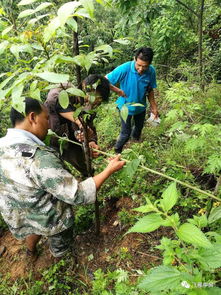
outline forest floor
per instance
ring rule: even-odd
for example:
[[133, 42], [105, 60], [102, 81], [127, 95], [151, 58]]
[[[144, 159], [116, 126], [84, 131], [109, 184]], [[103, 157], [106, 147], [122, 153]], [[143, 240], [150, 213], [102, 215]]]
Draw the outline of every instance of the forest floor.
[[[83, 233], [77, 236], [75, 241], [77, 256], [77, 265], [73, 266], [75, 275], [83, 282], [88, 283], [93, 277], [93, 272], [100, 268], [104, 271], [109, 270], [114, 270], [118, 268], [134, 272], [134, 279], [138, 276], [137, 270], [150, 268], [154, 265], [160, 264], [162, 259], [159, 252], [155, 247], [159, 242], [162, 236], [171, 236], [171, 232], [167, 229], [163, 228], [147, 234], [132, 233], [124, 235], [128, 228], [122, 227], [118, 217], [117, 212], [123, 208], [130, 210], [134, 207], [133, 201], [129, 197], [124, 197], [118, 200], [110, 200], [106, 204], [101, 213], [104, 218], [101, 223], [100, 236], [95, 235], [94, 227]], [[12, 281], [21, 278], [27, 278], [31, 271], [35, 279], [40, 279], [43, 270], [47, 269], [53, 264], [57, 262], [51, 255], [48, 249], [47, 241], [45, 240], [39, 245], [40, 253], [37, 260], [31, 266], [25, 253], [25, 247], [24, 242], [14, 239], [9, 231], [5, 231], [0, 239], [0, 245], [6, 246], [7, 250], [0, 259], [1, 276], [4, 278], [9, 277]]]

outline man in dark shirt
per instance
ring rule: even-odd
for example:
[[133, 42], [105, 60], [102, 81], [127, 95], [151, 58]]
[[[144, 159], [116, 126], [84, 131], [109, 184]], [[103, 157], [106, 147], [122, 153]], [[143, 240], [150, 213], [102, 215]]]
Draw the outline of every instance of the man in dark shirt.
[[[87, 112], [87, 110], [95, 107], [101, 104], [102, 101], [108, 101], [110, 91], [109, 82], [107, 79], [99, 75], [94, 74], [88, 76], [82, 83], [82, 88], [87, 94], [86, 100], [80, 97], [74, 96], [69, 96], [69, 103], [68, 107], [64, 109], [59, 103], [59, 94], [62, 90], [66, 90], [73, 87], [70, 83], [66, 84], [61, 84], [61, 87], [50, 90], [45, 103], [49, 113], [49, 117], [50, 129], [60, 136], [67, 136], [71, 141], [79, 142], [79, 141], [76, 135], [78, 131], [82, 132], [82, 125], [79, 119], [73, 116], [76, 109], [76, 105], [85, 105], [84, 111]], [[63, 149], [62, 158], [66, 161], [70, 163], [85, 176], [88, 176], [87, 168], [86, 166], [84, 152], [81, 146], [69, 142], [65, 144]], [[88, 115], [86, 122], [87, 126], [89, 145], [90, 148], [98, 149], [96, 129], [93, 124], [93, 121], [96, 115], [95, 113]], [[56, 138], [52, 138], [51, 145], [58, 150], [59, 146], [58, 140]], [[91, 156], [95, 157], [99, 154], [93, 151]], [[93, 102], [88, 99], [93, 96]]]

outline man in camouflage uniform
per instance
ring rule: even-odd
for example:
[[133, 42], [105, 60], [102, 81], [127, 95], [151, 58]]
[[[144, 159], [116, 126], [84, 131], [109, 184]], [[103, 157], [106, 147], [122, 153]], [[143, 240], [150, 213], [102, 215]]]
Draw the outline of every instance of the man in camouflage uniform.
[[72, 205], [83, 204], [87, 204], [95, 202], [96, 191], [109, 176], [116, 171], [122, 168], [125, 162], [116, 157], [110, 161], [108, 165], [103, 172], [80, 183], [65, 169], [61, 160], [54, 150], [48, 147], [42, 142], [47, 134], [49, 124], [48, 119], [48, 113], [46, 109], [37, 99], [25, 98], [25, 116], [12, 108], [11, 113], [11, 120], [14, 128], [8, 129], [6, 136], [0, 139], [0, 211], [12, 234], [18, 239], [25, 239], [29, 255], [35, 255], [36, 251], [36, 245], [42, 236], [47, 236], [49, 241], [49, 248], [53, 256], [60, 257], [64, 255], [68, 250], [73, 238], [73, 229], [74, 219], [72, 209]]

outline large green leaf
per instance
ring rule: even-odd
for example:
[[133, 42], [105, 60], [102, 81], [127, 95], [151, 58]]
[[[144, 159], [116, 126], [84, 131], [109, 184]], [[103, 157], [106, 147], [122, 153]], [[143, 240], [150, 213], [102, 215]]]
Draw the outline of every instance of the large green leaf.
[[78, 8], [78, 9], [74, 14], [74, 16], [87, 18], [91, 19], [90, 15], [89, 14], [85, 8]]
[[128, 45], [132, 42], [129, 40], [124, 38], [122, 39], [117, 39], [113, 40], [113, 41], [123, 45]]
[[0, 55], [4, 53], [5, 49], [8, 47], [9, 43], [8, 41], [2, 41], [4, 42], [0, 43]]
[[150, 273], [151, 274], [147, 275], [143, 280], [142, 279], [138, 286], [141, 289], [143, 289], [150, 292], [159, 292], [159, 295], [160, 294], [162, 290], [169, 290], [175, 288], [180, 285], [181, 282], [183, 278], [182, 273], [178, 271], [175, 267], [165, 266], [158, 266], [160, 267], [153, 268]]
[[208, 218], [208, 223], [210, 224], [220, 219], [221, 217], [221, 207], [217, 207], [212, 209], [210, 214]]
[[69, 103], [69, 98], [68, 93], [64, 90], [62, 90], [59, 94], [59, 99], [58, 97], [59, 103], [63, 109], [66, 109], [68, 107]]
[[1, 81], [0, 88], [1, 89], [3, 89], [8, 83], [9, 82], [17, 75], [17, 72], [14, 72], [12, 75], [7, 78], [2, 82]]
[[18, 16], [19, 19], [24, 18], [24, 17], [29, 16], [35, 13], [35, 10], [33, 9], [29, 9], [22, 11]]
[[124, 104], [120, 111], [120, 114], [123, 120], [126, 122], [128, 115], [128, 107], [125, 105]]
[[214, 244], [212, 248], [206, 249], [201, 249], [199, 253], [200, 257], [200, 262], [208, 266], [208, 268], [213, 269], [215, 269], [221, 267], [221, 245], [219, 244]]
[[12, 107], [14, 108], [19, 112], [25, 114], [25, 103], [24, 101], [25, 97], [14, 97], [14, 99], [12, 101]]
[[94, 16], [94, 5], [93, 0], [80, 0], [81, 3], [85, 9], [88, 13], [91, 19], [92, 18], [93, 20]]
[[66, 23], [67, 23], [68, 26], [75, 32], [77, 32], [78, 28], [78, 25], [74, 18], [69, 18]]
[[48, 2], [44, 2], [40, 4], [40, 5], [35, 8], [35, 12], [38, 12], [45, 9], [46, 8], [52, 5], [52, 3]]
[[39, 5], [34, 9], [28, 9], [21, 12], [18, 16], [18, 18], [23, 18], [27, 16], [29, 16], [47, 8], [48, 7], [52, 5], [53, 4], [49, 2], [46, 2], [42, 3]]
[[151, 212], [156, 211], [156, 207], [154, 205], [150, 204], [146, 204], [146, 205], [141, 206], [132, 210], [143, 213], [147, 213]]
[[194, 225], [189, 223], [184, 223], [184, 224], [180, 226], [177, 232], [176, 232], [179, 238], [183, 241], [191, 244], [195, 246], [198, 246], [204, 248], [208, 248], [212, 247], [212, 245], [203, 232]]
[[58, 55], [56, 61], [56, 63], [75, 63], [75, 61], [73, 57], [61, 55]]
[[35, 99], [40, 100], [41, 98], [40, 88], [39, 90], [38, 88], [32, 91], [29, 91], [29, 96]]
[[123, 179], [128, 178], [130, 182], [131, 180], [132, 182], [132, 179], [137, 170], [140, 163], [140, 159], [134, 159], [132, 160], [128, 163], [126, 165], [123, 169], [121, 173], [121, 177], [123, 177]]
[[130, 229], [129, 229], [127, 233], [136, 232], [144, 233], [151, 232], [155, 230], [160, 227], [163, 221], [163, 220], [159, 214], [153, 213], [146, 216], [145, 216], [137, 221], [134, 226]]
[[176, 204], [178, 197], [178, 193], [176, 187], [176, 183], [174, 182], [172, 183], [171, 183], [167, 189], [163, 192], [161, 201], [160, 202], [162, 209], [167, 212], [168, 211]]
[[15, 54], [16, 59], [19, 59], [19, 53], [21, 52], [25, 52], [30, 54], [31, 56], [33, 53], [33, 51], [31, 45], [27, 44], [23, 44], [25, 45], [12, 45], [10, 49], [10, 51], [11, 51], [14, 56]]
[[72, 16], [77, 8], [81, 5], [81, 3], [77, 1], [71, 1], [66, 3], [59, 8], [57, 13], [60, 21], [61, 25], [63, 25], [67, 22], [68, 18]]
[[44, 29], [43, 38], [45, 43], [46, 43], [54, 36], [56, 31], [61, 25], [60, 21], [58, 17], [54, 17], [56, 18], [53, 18], [46, 28]]
[[85, 54], [78, 55], [73, 58], [75, 63], [80, 66], [85, 68], [88, 72], [90, 68], [93, 62], [93, 61], [95, 54], [96, 53], [92, 52], [87, 55], [83, 55]]
[[85, 61], [85, 65], [84, 66], [87, 72], [88, 72], [92, 65], [95, 57], [95, 53], [94, 52], [90, 52], [90, 53], [86, 55]]
[[[50, 14], [45, 14], [43, 15], [37, 16], [37, 17], [32, 19], [28, 21], [28, 24], [33, 25], [38, 21], [45, 17], [50, 16]], [[37, 46], [42, 46], [40, 44]]]
[[68, 88], [66, 91], [72, 95], [81, 97], [85, 97], [86, 96], [84, 92], [81, 90], [75, 87], [70, 87], [72, 88]]
[[21, 96], [25, 85], [24, 84], [20, 84], [18, 85], [12, 89], [12, 94], [11, 92], [12, 99], [13, 101], [18, 100]]
[[35, 74], [36, 76], [41, 78], [51, 83], [63, 83], [68, 82], [69, 78], [69, 75], [67, 74], [59, 74], [52, 72], [43, 72], [45, 73], [41, 73]]
[[73, 58], [75, 63], [80, 66], [83, 67], [84, 67], [85, 63], [86, 56], [82, 54], [80, 55], [78, 55]]
[[12, 25], [10, 26], [9, 26], [2, 31], [2, 37], [3, 37], [9, 33], [13, 28], [15, 26]]
[[100, 46], [99, 46], [94, 49], [95, 53], [96, 52], [104, 51], [102, 52], [107, 53], [111, 58], [113, 54], [113, 48], [109, 45], [105, 44]]

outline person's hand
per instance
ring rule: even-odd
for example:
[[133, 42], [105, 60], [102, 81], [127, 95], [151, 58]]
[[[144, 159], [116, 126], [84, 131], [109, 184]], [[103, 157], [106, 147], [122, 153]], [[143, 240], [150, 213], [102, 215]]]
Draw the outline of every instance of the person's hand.
[[82, 143], [84, 140], [84, 136], [83, 131], [78, 130], [74, 132], [75, 137], [78, 141]]
[[[79, 142], [83, 143], [84, 141], [84, 133], [82, 129], [80, 130], [78, 130], [74, 132], [75, 137]], [[93, 130], [89, 127], [87, 127], [87, 132], [88, 138], [92, 138], [94, 134]], [[95, 146], [94, 148], [96, 148]], [[92, 147], [93, 149], [93, 146]]]
[[90, 141], [92, 142], [89, 142], [89, 146], [91, 149], [91, 154], [92, 158], [97, 158], [99, 156], [99, 152], [93, 150], [93, 148], [97, 149], [98, 151], [99, 147], [94, 141]]
[[159, 115], [158, 110], [156, 109], [152, 109], [151, 111], [154, 115], [154, 120], [157, 119], [158, 119]]
[[121, 89], [120, 88], [117, 92], [118, 95], [122, 97], [126, 97], [126, 96], [125, 92]]
[[122, 168], [125, 164], [127, 162], [120, 160], [121, 155], [119, 153], [116, 157], [112, 158], [109, 159], [110, 162], [109, 163], [106, 169], [108, 169], [110, 173], [111, 174], [121, 169], [122, 169]]

